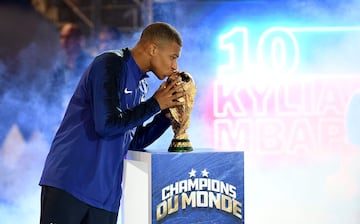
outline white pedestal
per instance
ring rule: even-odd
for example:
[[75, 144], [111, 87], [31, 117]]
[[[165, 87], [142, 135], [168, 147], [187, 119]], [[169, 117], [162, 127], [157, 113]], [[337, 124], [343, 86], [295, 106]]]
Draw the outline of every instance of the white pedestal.
[[209, 150], [195, 150], [193, 152], [185, 153], [168, 153], [167, 151], [151, 152], [147, 152], [129, 151], [128, 157], [125, 161], [124, 176], [123, 213], [124, 224], [141, 224], [160, 223], [164, 224], [183, 223], [244, 223], [244, 157], [243, 152], [216, 152]]

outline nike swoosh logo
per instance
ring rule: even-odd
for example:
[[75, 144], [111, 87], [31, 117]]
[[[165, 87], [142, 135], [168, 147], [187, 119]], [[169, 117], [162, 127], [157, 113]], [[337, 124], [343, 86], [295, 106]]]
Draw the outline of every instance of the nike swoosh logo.
[[127, 89], [126, 87], [124, 90], [125, 95], [126, 94], [131, 94], [132, 92], [132, 91]]

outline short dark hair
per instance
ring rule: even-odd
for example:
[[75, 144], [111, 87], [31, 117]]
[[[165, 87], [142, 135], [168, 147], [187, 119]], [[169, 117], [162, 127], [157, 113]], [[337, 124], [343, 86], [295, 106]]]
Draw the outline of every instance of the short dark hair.
[[177, 30], [174, 27], [167, 23], [161, 22], [156, 22], [147, 26], [142, 32], [140, 40], [153, 41], [160, 41], [158, 42], [165, 41], [174, 41], [180, 46], [182, 46], [182, 40], [181, 36]]

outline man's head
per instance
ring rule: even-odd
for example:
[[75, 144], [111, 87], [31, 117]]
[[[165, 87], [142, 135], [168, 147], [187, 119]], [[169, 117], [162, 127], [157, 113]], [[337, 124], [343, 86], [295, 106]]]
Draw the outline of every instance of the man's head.
[[182, 40], [180, 35], [176, 29], [170, 25], [166, 23], [161, 22], [157, 22], [149, 25], [143, 31], [140, 39], [137, 46], [142, 46], [146, 53], [148, 60], [145, 64], [146, 67], [145, 70], [154, 72], [157, 77], [161, 80], [170, 75], [177, 69], [177, 60], [180, 56], [180, 53], [182, 45]]
[[62, 47], [67, 54], [74, 54], [78, 52], [81, 48], [82, 36], [82, 32], [80, 28], [80, 27], [75, 24], [71, 23], [65, 23], [67, 24], [63, 25], [60, 31], [60, 43]]
[[182, 40], [180, 35], [176, 29], [170, 25], [166, 23], [162, 22], [157, 22], [147, 26], [142, 32], [140, 40], [152, 41], [160, 45], [163, 45], [170, 42], [176, 42], [181, 48], [182, 44]]
[[98, 33], [97, 37], [98, 45], [97, 43], [98, 51], [101, 52], [107, 50], [111, 50], [119, 48], [119, 42], [122, 37], [122, 33], [115, 27], [103, 27]]

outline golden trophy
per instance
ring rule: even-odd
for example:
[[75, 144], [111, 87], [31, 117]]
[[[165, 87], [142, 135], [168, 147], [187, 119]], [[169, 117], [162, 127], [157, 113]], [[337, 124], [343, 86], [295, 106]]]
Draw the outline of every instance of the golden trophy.
[[186, 101], [184, 105], [174, 107], [169, 109], [171, 116], [171, 123], [174, 134], [174, 136], [169, 147], [168, 152], [188, 152], [193, 150], [191, 143], [186, 132], [190, 124], [190, 117], [194, 102], [196, 91], [196, 87], [193, 79], [189, 73], [185, 72], [179, 72], [173, 75], [168, 78], [168, 82], [180, 76], [183, 83], [185, 83], [183, 88], [187, 93], [186, 97], [182, 97], [178, 100], [182, 102]]

